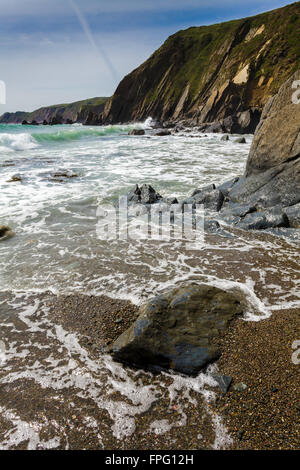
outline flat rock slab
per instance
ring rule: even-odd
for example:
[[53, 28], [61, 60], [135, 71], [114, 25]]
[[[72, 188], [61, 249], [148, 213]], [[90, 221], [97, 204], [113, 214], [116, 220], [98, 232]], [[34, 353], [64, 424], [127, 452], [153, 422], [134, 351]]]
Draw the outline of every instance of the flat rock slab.
[[135, 323], [114, 342], [109, 351], [116, 360], [136, 367], [153, 370], [170, 369], [189, 375], [195, 375], [206, 366], [220, 357], [221, 353], [214, 340], [219, 337], [220, 333], [227, 328], [232, 319], [243, 313], [244, 308], [240, 300], [230, 293], [212, 286], [191, 284], [186, 287], [180, 287], [150, 300], [140, 308], [139, 315]]

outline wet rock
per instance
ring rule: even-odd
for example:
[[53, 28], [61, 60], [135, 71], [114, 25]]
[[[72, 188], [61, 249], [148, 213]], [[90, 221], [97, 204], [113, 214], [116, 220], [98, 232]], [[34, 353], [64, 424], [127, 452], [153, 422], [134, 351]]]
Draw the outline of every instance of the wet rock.
[[128, 203], [130, 203], [153, 204], [161, 200], [162, 198], [159, 193], [156, 192], [154, 188], [150, 185], [146, 184], [143, 184], [140, 188], [137, 184], [127, 193]]
[[22, 123], [22, 125], [29, 125], [29, 124], [27, 120], [23, 120]]
[[237, 223], [237, 227], [248, 230], [262, 230], [270, 228], [279, 227], [288, 227], [289, 223], [288, 219], [285, 213], [279, 208], [275, 208], [270, 210], [262, 212], [257, 212], [251, 213], [245, 216], [241, 221]]
[[135, 323], [114, 342], [110, 349], [114, 359], [137, 367], [156, 370], [165, 369], [171, 369], [189, 375], [195, 375], [206, 366], [220, 357], [221, 352], [214, 341], [236, 316], [241, 315], [244, 309], [240, 301], [232, 294], [212, 286], [192, 284], [185, 287], [180, 287], [148, 301], [145, 305], [140, 308], [139, 315]]
[[236, 143], [241, 144], [245, 144], [247, 143], [245, 138], [243, 137], [239, 137], [241, 138], [237, 138], [237, 139], [233, 141]]
[[286, 208], [284, 210], [288, 218], [290, 227], [295, 228], [300, 228], [300, 203], [297, 204]]
[[214, 122], [216, 123], [212, 123], [207, 127], [205, 128], [205, 132], [210, 133], [222, 133], [224, 132], [224, 128], [220, 122]]
[[154, 134], [156, 136], [167, 136], [171, 135], [171, 131], [167, 130], [164, 130], [160, 131]]
[[239, 180], [239, 177], [235, 177], [225, 182], [216, 188], [221, 191], [225, 197], [229, 194], [230, 191]]
[[242, 218], [246, 217], [245, 216], [254, 212], [256, 212], [256, 207], [250, 204], [243, 204], [233, 203], [229, 203], [227, 210], [229, 212], [234, 216]]
[[223, 141], [229, 141], [229, 136], [227, 135], [223, 135], [225, 136], [222, 136], [220, 140]]
[[3, 240], [8, 239], [6, 238], [10, 238], [15, 235], [14, 234], [14, 233], [9, 226], [5, 225], [1, 225], [3, 226], [0, 226], [0, 239]]
[[217, 382], [220, 389], [223, 393], [227, 393], [231, 385], [232, 381], [233, 380], [231, 376], [221, 375], [212, 375], [213, 379]]
[[203, 204], [205, 209], [209, 209], [218, 212], [221, 208], [223, 204], [224, 199], [224, 195], [223, 194], [220, 190], [216, 189], [212, 190], [210, 190], [204, 191], [194, 196], [195, 204]]
[[78, 175], [71, 170], [58, 170], [57, 172], [53, 173], [53, 177], [60, 177], [71, 178], [78, 177]]
[[14, 174], [8, 182], [22, 182], [23, 179], [21, 175], [19, 174], [15, 174], [15, 176]]
[[141, 187], [140, 192], [140, 202], [143, 204], [152, 204], [160, 200], [161, 198], [161, 196], [156, 192], [152, 186], [147, 184], [143, 184]]
[[140, 202], [140, 196], [141, 192], [139, 186], [136, 184], [127, 194], [128, 203], [129, 202], [133, 202], [137, 203]]
[[211, 184], [209, 185], [199, 189], [195, 189], [192, 194], [191, 197], [193, 197], [198, 194], [209, 191], [215, 190], [216, 188], [215, 184]]
[[145, 135], [145, 131], [142, 129], [133, 129], [129, 131], [128, 134], [129, 135], [138, 136]]
[[181, 205], [191, 205], [195, 208], [197, 204], [205, 206], [203, 208], [218, 212], [221, 208], [224, 200], [224, 196], [222, 192], [216, 189], [208, 189], [206, 190], [196, 190], [196, 194], [181, 201]]
[[170, 205], [174, 204], [178, 204], [178, 199], [175, 197], [163, 197], [160, 202], [163, 203]]

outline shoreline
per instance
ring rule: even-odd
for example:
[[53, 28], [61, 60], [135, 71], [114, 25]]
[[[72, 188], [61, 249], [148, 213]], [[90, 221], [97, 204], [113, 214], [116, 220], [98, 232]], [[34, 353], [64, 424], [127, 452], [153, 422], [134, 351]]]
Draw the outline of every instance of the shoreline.
[[[235, 320], [218, 341], [223, 351], [221, 358], [216, 363], [219, 374], [229, 375], [234, 379], [229, 390], [225, 395], [218, 387], [208, 388], [217, 395], [215, 403], [204, 403], [202, 394], [190, 389], [188, 400], [184, 388], [176, 394], [176, 401], [170, 401], [168, 393], [184, 380], [191, 381], [196, 379], [161, 372], [154, 375], [146, 371], [133, 369], [114, 363], [125, 369], [124, 373], [145, 388], [155, 388], [160, 392], [149, 408], [135, 415], [135, 432], [121, 439], [116, 439], [111, 430], [113, 423], [106, 411], [89, 400], [80, 400], [75, 389], [69, 388], [60, 391], [60, 400], [53, 399], [53, 391], [41, 389], [35, 381], [23, 379], [0, 388], [0, 405], [7, 402], [8, 408], [14, 408], [24, 422], [40, 422], [41, 427], [45, 416], [50, 425], [43, 432], [50, 443], [53, 434], [61, 440], [58, 449], [64, 449], [67, 441], [69, 449], [99, 449], [99, 431], [103, 448], [107, 450], [171, 450], [175, 448], [184, 450], [211, 449], [216, 445], [216, 437], [212, 419], [219, 416], [233, 441], [225, 445], [227, 449], [241, 450], [248, 449], [298, 449], [300, 440], [300, 419], [299, 366], [292, 363], [291, 357], [293, 352], [291, 345], [300, 333], [300, 309], [275, 311], [270, 318], [256, 322]], [[67, 333], [76, 334], [80, 344], [88, 354], [89, 360], [97, 362], [103, 356], [106, 345], [118, 337], [136, 318], [138, 308], [130, 302], [103, 296], [98, 297], [83, 295], [54, 296], [50, 293], [38, 297], [47, 307], [52, 324], [60, 325]], [[121, 389], [114, 391], [109, 400], [131, 405]], [[7, 423], [0, 418], [0, 436], [6, 435]], [[235, 391], [234, 386], [241, 382], [248, 386], [244, 391]], [[24, 441], [14, 448], [25, 449], [28, 444]], [[43, 362], [43, 351], [36, 357]], [[153, 430], [155, 422], [160, 423], [157, 430]], [[55, 421], [59, 426], [59, 430], [51, 425]], [[89, 427], [88, 422], [98, 424]], [[18, 370], [18, 359], [15, 366]]]

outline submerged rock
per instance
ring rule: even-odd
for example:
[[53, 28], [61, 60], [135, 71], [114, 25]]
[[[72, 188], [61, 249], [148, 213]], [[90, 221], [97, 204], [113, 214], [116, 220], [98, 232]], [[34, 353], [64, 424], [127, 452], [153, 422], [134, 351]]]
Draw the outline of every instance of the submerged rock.
[[22, 182], [23, 179], [21, 175], [20, 174], [16, 174], [12, 176], [10, 180], [7, 181], [9, 182]]
[[245, 138], [243, 137], [239, 137], [241, 138], [238, 138], [233, 142], [241, 144], [245, 144], [247, 143]]
[[133, 129], [129, 131], [128, 134], [128, 135], [132, 135], [136, 136], [145, 135], [145, 131], [142, 129]]
[[15, 235], [14, 234], [14, 233], [9, 226], [5, 225], [1, 225], [3, 226], [0, 226], [0, 239], [3, 240], [8, 239], [6, 238], [10, 238]]
[[141, 368], [157, 370], [164, 369], [171, 369], [189, 375], [195, 375], [206, 366], [220, 357], [221, 353], [215, 341], [222, 331], [226, 329], [232, 320], [243, 313], [244, 309], [240, 301], [233, 294], [212, 286], [191, 284], [186, 287], [179, 287], [167, 293], [149, 300], [145, 305], [140, 308], [139, 315], [135, 323], [116, 340], [110, 348], [110, 352], [116, 360]]

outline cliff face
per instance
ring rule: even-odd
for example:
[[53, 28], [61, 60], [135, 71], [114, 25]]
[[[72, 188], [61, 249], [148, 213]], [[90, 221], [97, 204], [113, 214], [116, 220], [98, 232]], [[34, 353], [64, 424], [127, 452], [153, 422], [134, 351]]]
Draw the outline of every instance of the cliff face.
[[223, 120], [229, 116], [241, 120], [249, 118], [244, 112], [252, 112], [257, 109], [260, 113], [270, 96], [276, 94], [280, 86], [300, 67], [300, 1], [286, 7], [253, 17], [210, 26], [194, 27], [177, 33], [170, 37], [148, 60], [122, 80], [111, 99], [107, 103], [101, 119], [102, 123], [114, 123], [145, 120], [149, 116], [160, 121], [190, 119], [193, 124], [198, 124]]
[[0, 118], [0, 123], [8, 124], [9, 123], [22, 123], [22, 121], [42, 123], [65, 123], [78, 122], [86, 124], [91, 124], [91, 121], [97, 121], [97, 116], [101, 115], [103, 111], [108, 98], [96, 97], [98, 98], [94, 98], [67, 104], [55, 105], [47, 107], [43, 107], [39, 109], [29, 113], [24, 112], [8, 113], [3, 114]]

